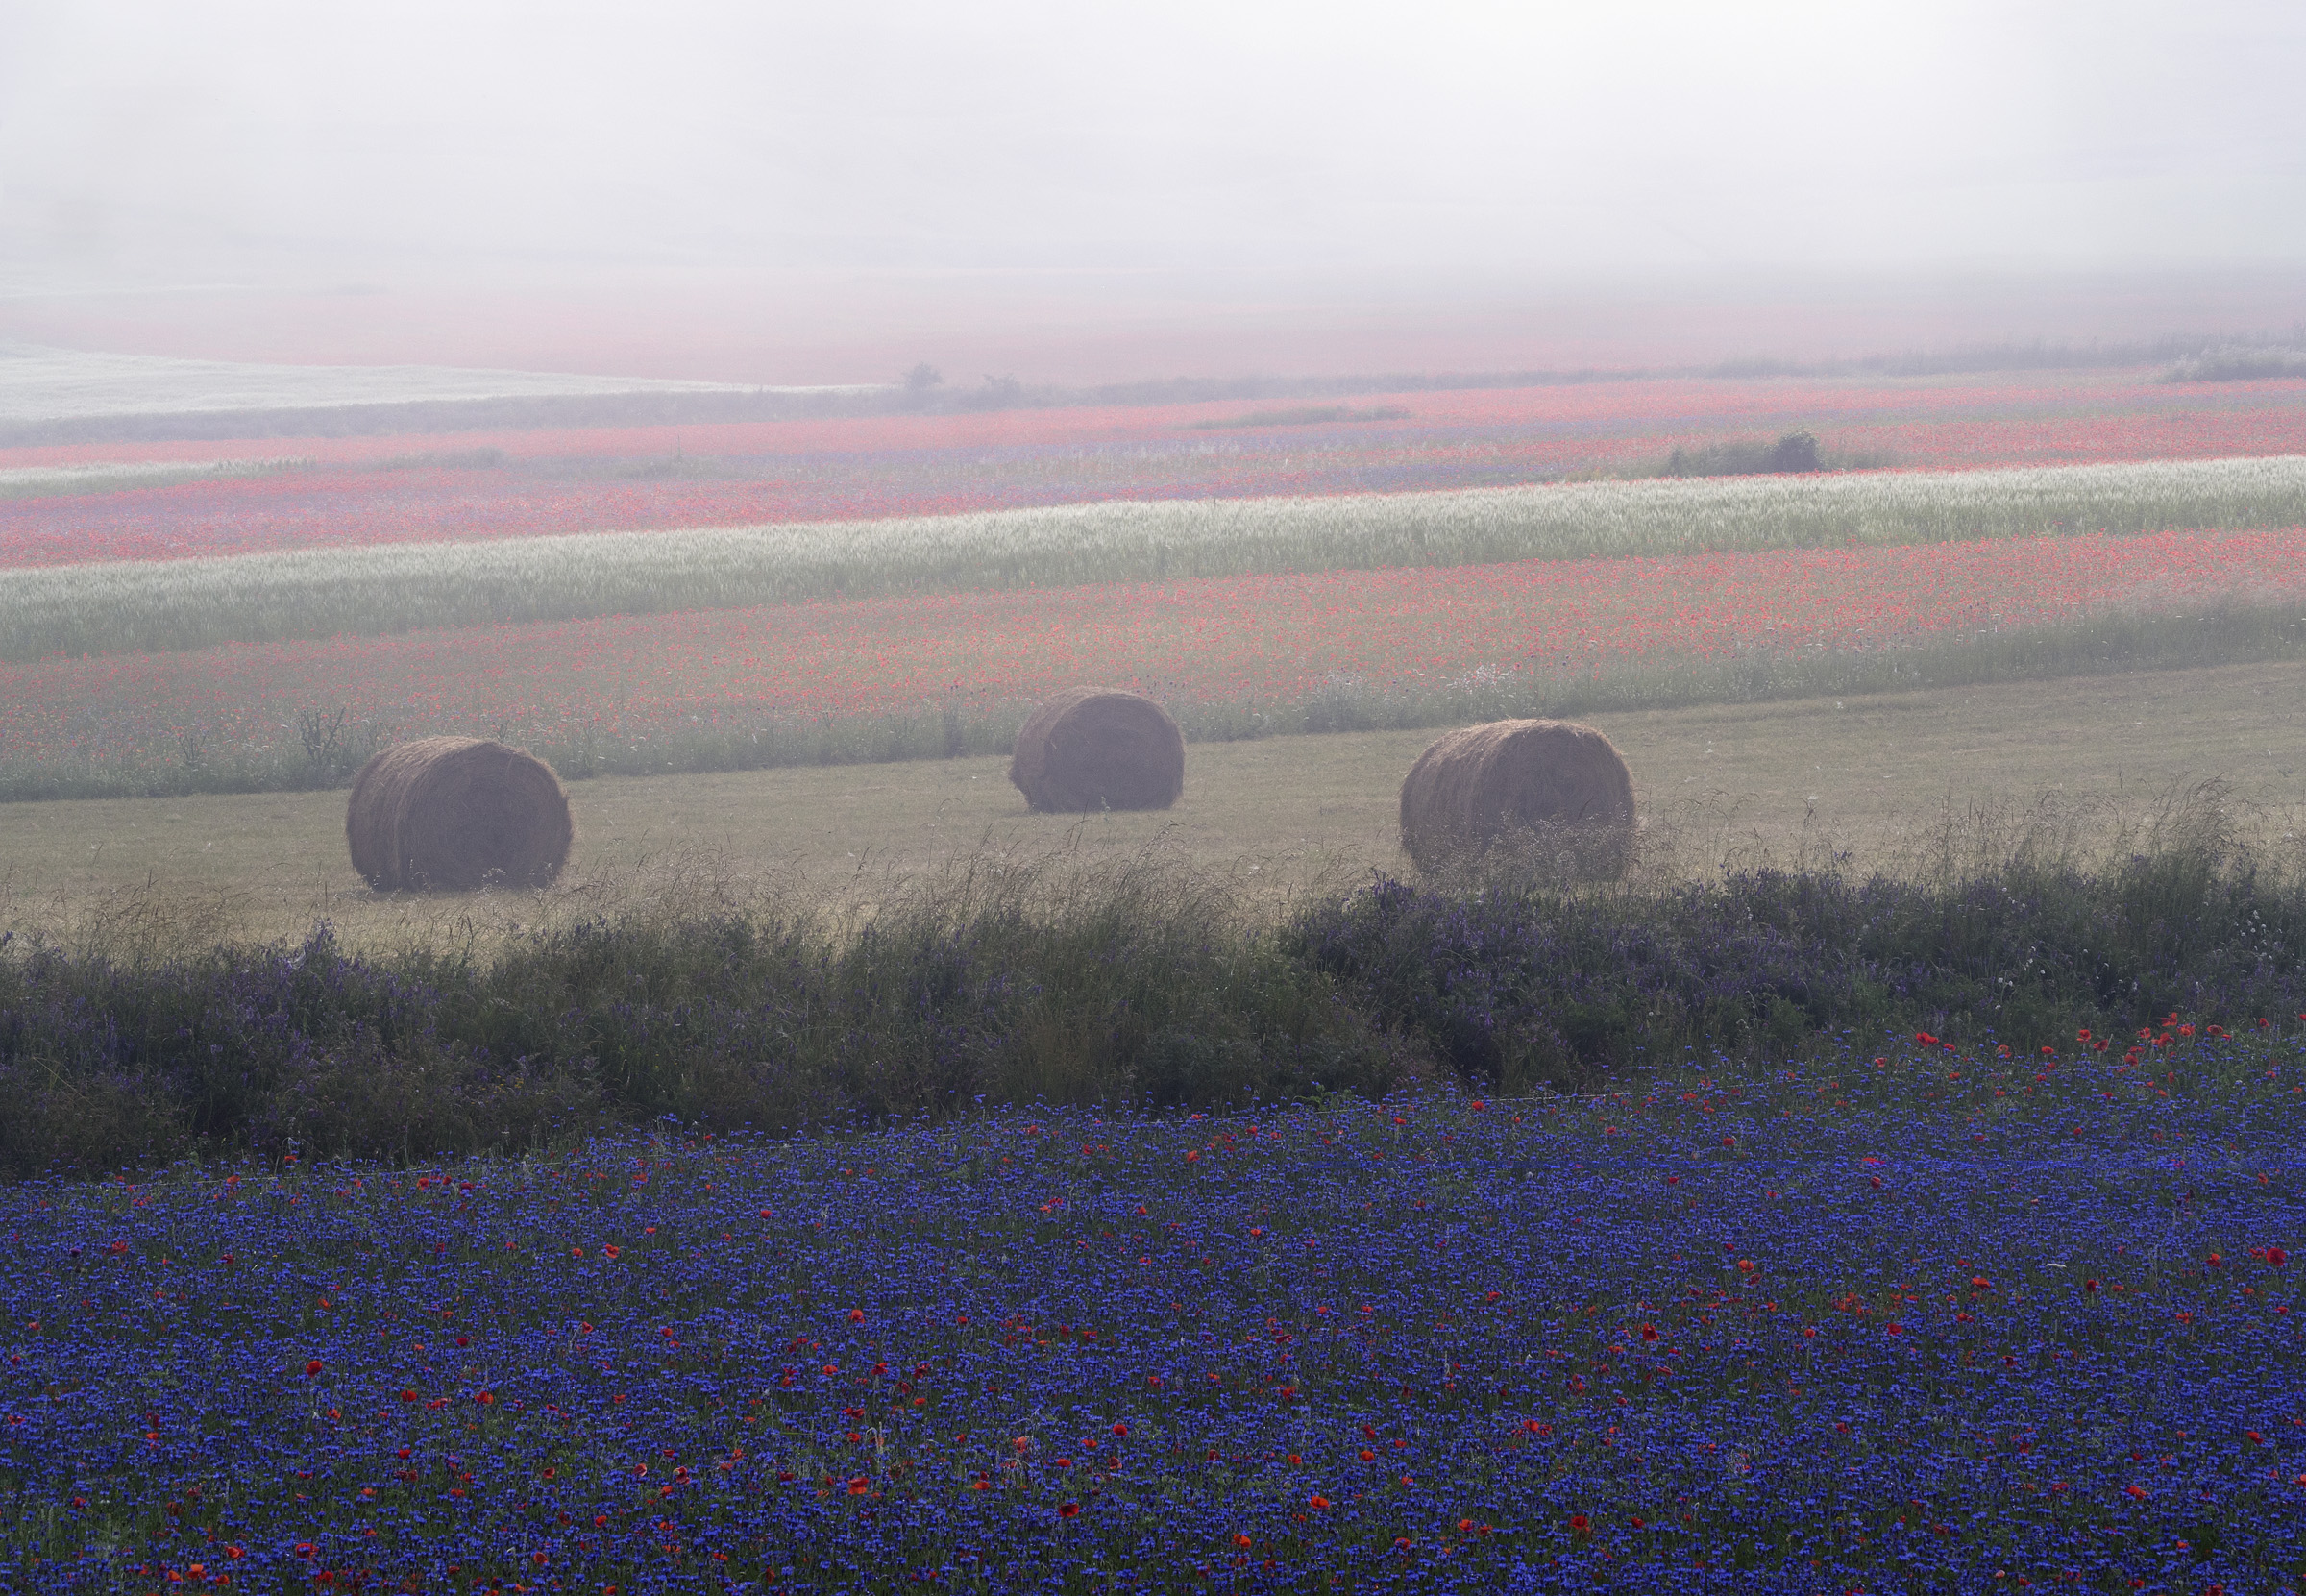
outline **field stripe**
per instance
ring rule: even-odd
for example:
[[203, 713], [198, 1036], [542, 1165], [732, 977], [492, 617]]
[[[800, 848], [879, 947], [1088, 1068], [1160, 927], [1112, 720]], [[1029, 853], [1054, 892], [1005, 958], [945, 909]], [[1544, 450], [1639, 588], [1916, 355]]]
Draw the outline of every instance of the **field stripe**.
[[2306, 526], [2306, 455], [2206, 461], [2163, 461], [1992, 471], [1601, 482], [1419, 493], [1091, 504], [928, 518], [395, 545], [171, 561], [114, 562], [0, 572], [0, 658], [179, 651], [213, 646], [501, 624], [745, 608], [845, 599], [1071, 588], [1093, 584], [1781, 549], [1873, 547], [2060, 535]]
[[1026, 709], [1053, 690], [1088, 680], [1133, 686], [1165, 700], [1195, 738], [1473, 721], [1588, 703], [1660, 704], [1913, 686], [1917, 650], [1974, 680], [2108, 668], [2128, 660], [2207, 664], [2227, 645], [2242, 657], [2294, 657], [2306, 587], [2306, 529], [2064, 537], [1892, 548], [1739, 552], [1674, 559], [1622, 559], [1248, 577], [1027, 593], [950, 594], [230, 647], [206, 651], [0, 665], [0, 796], [295, 784], [334, 779], [369, 747], [411, 735], [469, 731], [521, 741], [566, 772], [734, 768], [808, 758], [889, 758], [943, 745], [1004, 747]]

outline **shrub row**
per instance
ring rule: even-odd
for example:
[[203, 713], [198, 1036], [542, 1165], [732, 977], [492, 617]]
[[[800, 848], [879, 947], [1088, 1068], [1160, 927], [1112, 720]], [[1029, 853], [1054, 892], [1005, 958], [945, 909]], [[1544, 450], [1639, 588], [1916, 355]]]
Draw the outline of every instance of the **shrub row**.
[[1148, 866], [1055, 894], [987, 883], [885, 914], [861, 934], [837, 937], [803, 916], [626, 917], [535, 931], [493, 960], [417, 952], [381, 960], [346, 951], [322, 925], [298, 946], [227, 947], [166, 963], [12, 946], [0, 953], [0, 1166], [12, 1175], [149, 1164], [210, 1148], [398, 1157], [544, 1143], [650, 1117], [767, 1130], [1032, 1102], [1211, 1106], [1447, 1080], [1502, 1092], [1592, 1089], [1622, 1073], [1679, 1066], [1756, 1067], [1896, 1032], [2071, 1051], [2079, 1027], [2119, 1036], [2172, 1014], [2234, 1028], [2285, 1023], [2306, 1004], [2306, 892], [2213, 838], [2164, 842], [2103, 869], [2017, 860], [1923, 882], [1767, 870], [1704, 884], [1584, 891], [1493, 880], [1450, 890], [1389, 880], [1310, 907], [1275, 929], [1239, 923], [1219, 888]]

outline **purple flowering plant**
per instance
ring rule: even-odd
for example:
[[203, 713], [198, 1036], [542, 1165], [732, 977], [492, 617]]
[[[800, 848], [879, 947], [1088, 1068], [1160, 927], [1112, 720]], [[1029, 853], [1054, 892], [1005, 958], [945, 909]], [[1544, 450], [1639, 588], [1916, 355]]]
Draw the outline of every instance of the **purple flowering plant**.
[[1214, 1117], [1043, 1109], [778, 1140], [671, 1125], [544, 1154], [399, 1166], [277, 1158], [5, 1189], [0, 1584], [23, 1590], [2299, 1590], [2306, 1576], [2294, 1527], [2306, 1501], [2306, 1308], [2296, 1290], [2306, 1097], [2295, 1028], [2182, 1026], [2022, 1052], [1915, 1036], [1762, 1074], [1661, 1070], [1601, 1094], [1345, 1096]]

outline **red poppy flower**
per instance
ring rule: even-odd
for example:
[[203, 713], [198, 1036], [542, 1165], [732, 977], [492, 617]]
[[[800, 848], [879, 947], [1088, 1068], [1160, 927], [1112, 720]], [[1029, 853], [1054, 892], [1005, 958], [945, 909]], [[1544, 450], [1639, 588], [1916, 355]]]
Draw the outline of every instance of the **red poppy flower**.
[[321, 1360], [313, 1359], [307, 1361], [305, 1366], [305, 1373], [307, 1378], [315, 1377], [322, 1372], [325, 1365]]
[[1081, 1510], [1078, 1502], [1068, 1502], [1062, 1505], [1058, 1510], [1061, 1517], [1069, 1519], [1078, 1515]]
[[1590, 1533], [1592, 1525], [1589, 1516], [1583, 1513], [1573, 1514], [1570, 1520], [1570, 1527], [1574, 1533], [1581, 1535]]
[[1332, 1503], [1325, 1497], [1317, 1493], [1309, 1497], [1309, 1507], [1316, 1510], [1325, 1510], [1331, 1507]]

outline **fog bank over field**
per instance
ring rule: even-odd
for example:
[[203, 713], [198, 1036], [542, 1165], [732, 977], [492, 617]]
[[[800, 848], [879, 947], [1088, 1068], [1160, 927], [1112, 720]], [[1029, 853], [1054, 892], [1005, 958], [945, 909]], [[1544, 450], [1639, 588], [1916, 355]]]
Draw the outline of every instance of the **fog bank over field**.
[[345, 367], [305, 364], [284, 366], [100, 354], [0, 343], [0, 423], [117, 415], [349, 406], [392, 403], [601, 393], [728, 391], [724, 385], [569, 377], [532, 372], [402, 365]]
[[[286, 257], [250, 268], [238, 281], [200, 284], [71, 278], [0, 294], [0, 343], [254, 363], [429, 366], [775, 386], [892, 382], [921, 361], [940, 370], [948, 395], [979, 390], [989, 377], [1078, 385], [1265, 376], [1320, 379], [1384, 374], [1638, 372], [1708, 368], [1722, 362], [1824, 361], [1980, 348], [2154, 345], [2173, 333], [2294, 340], [2306, 305], [2298, 272], [2271, 268], [2107, 273], [1660, 273], [1557, 282], [1475, 272], [813, 270], [490, 264], [455, 272], [391, 269], [377, 259]], [[2140, 366], [2169, 361], [2166, 351], [2139, 355]]]
[[872, 382], [926, 358], [956, 380], [1113, 381], [1153, 375], [1656, 365], [1764, 354], [1803, 357], [2011, 338], [2080, 339], [2287, 327], [2306, 311], [2306, 142], [2290, 109], [2306, 57], [2306, 13], [2273, 0], [1845, 6], [1780, 0], [1735, 8], [1672, 0], [1596, 8], [1271, 0], [1081, 8], [1042, 0], [757, 8], [712, 0], [642, 7], [578, 0], [545, 13], [493, 0], [313, 8], [249, 0], [188, 9], [156, 0], [23, 0], [0, 10], [0, 340], [197, 357], [349, 364], [414, 362], [760, 383]]
[[318, 8], [258, 0], [187, 8], [157, 0], [18, 0], [0, 21], [0, 209], [13, 251], [110, 260], [165, 249], [191, 259], [310, 247], [454, 262], [474, 256], [849, 266], [1499, 265], [1540, 270], [2004, 261], [2167, 263], [2306, 258], [2306, 154], [2290, 106], [2306, 49], [2306, 14], [2274, 0], [2001, 6], [1975, 0], [1856, 8], [1780, 0], [1735, 8], [1663, 0], [1608, 8], [1509, 7], [1446, 0], [1411, 14], [1365, 0], [1072, 7], [1041, 0], [754, 8], [718, 0], [524, 6], [442, 0]]

